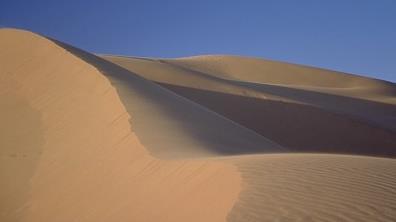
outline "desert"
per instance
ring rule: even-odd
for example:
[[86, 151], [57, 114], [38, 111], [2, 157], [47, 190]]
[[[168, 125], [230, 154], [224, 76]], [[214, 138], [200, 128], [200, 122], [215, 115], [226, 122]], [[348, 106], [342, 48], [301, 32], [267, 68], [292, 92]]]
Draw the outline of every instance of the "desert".
[[392, 82], [323, 69], [250, 57], [222, 55], [206, 55], [171, 59], [125, 56], [91, 53], [52, 38], [25, 30], [1, 28], [0, 36], [0, 221], [8, 222], [79, 221], [267, 221], [395, 221], [396, 215], [396, 84]]

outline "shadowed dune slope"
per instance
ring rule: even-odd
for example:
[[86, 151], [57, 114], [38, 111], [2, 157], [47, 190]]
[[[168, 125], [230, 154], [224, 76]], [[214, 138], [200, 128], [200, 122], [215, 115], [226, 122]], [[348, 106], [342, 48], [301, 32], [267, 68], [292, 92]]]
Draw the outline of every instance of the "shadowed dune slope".
[[293, 151], [300, 152], [315, 152], [360, 154], [382, 156], [396, 156], [396, 106], [392, 102], [395, 98], [395, 85], [388, 82], [314, 68], [275, 62], [250, 58], [223, 56], [206, 56], [168, 60], [112, 56], [108, 55], [102, 57], [122, 66], [147, 79], [154, 81], [180, 95], [206, 107], [232, 120]]
[[236, 123], [202, 106], [184, 98], [125, 69], [108, 61], [65, 44], [57, 42], [62, 46], [79, 57], [98, 68], [111, 82], [116, 87], [122, 101], [128, 112], [133, 113], [132, 121], [132, 127], [143, 144], [151, 151], [153, 155], [163, 158], [196, 157], [245, 154], [275, 152], [282, 152], [284, 148], [251, 130]]
[[[0, 28], [0, 221], [10, 222], [73, 221], [91, 222], [120, 221], [335, 221], [393, 221], [396, 216], [396, 159], [326, 154], [260, 154], [271, 152], [283, 152], [287, 150], [249, 129], [238, 124], [235, 117], [252, 109], [261, 109], [263, 99], [267, 101], [265, 112], [282, 113], [286, 121], [279, 125], [288, 126], [292, 120], [286, 118], [288, 111], [301, 115], [302, 110], [309, 109], [308, 114], [314, 118], [336, 123], [333, 128], [346, 132], [352, 124], [361, 133], [368, 127], [373, 139], [393, 132], [385, 126], [355, 116], [356, 120], [344, 113], [333, 113], [323, 107], [306, 104], [295, 98], [256, 91], [252, 85], [235, 84], [214, 75], [183, 69], [175, 65], [148, 59], [138, 61], [133, 67], [141, 69], [124, 68], [66, 44], [25, 31]], [[234, 112], [231, 120], [211, 111], [221, 105]], [[311, 150], [323, 151], [320, 138], [313, 140]], [[241, 107], [245, 100], [258, 100], [261, 105], [253, 106], [251, 102]], [[215, 107], [199, 102], [197, 98], [219, 104]], [[354, 144], [356, 154], [368, 154], [362, 149]], [[160, 78], [161, 86], [150, 81], [156, 75]], [[267, 120], [276, 133], [281, 128]], [[310, 122], [307, 126], [320, 128], [320, 123]], [[307, 117], [293, 115], [289, 118], [302, 118], [301, 125]], [[371, 115], [379, 113], [376, 107]], [[394, 153], [381, 153], [392, 157]]]

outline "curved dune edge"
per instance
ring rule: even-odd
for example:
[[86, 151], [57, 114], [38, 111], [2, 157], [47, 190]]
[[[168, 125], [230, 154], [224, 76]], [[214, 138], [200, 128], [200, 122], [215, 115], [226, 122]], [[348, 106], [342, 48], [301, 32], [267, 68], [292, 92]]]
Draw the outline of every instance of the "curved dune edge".
[[396, 200], [394, 194], [396, 190], [396, 183], [393, 179], [396, 172], [396, 161], [388, 159], [365, 157], [321, 154], [267, 154], [265, 155], [251, 155], [223, 158], [219, 156], [212, 159], [226, 162], [238, 167], [242, 177], [242, 190], [236, 202], [227, 217], [227, 221], [267, 221], [286, 220], [341, 221], [355, 220], [360, 221], [371, 221], [377, 219], [384, 221], [394, 218], [396, 213], [393, 207]]
[[133, 132], [134, 114], [128, 112], [115, 88], [105, 76], [92, 65], [85, 62], [47, 39], [28, 32], [13, 30], [0, 30], [0, 68], [0, 98], [1, 106], [0, 121], [8, 126], [0, 128], [1, 159], [0, 164], [0, 221], [181, 221], [287, 221], [292, 220], [317, 221], [392, 221], [396, 216], [396, 161], [392, 159], [324, 154], [279, 154], [224, 157], [220, 155], [211, 158], [193, 159], [165, 160], [152, 157]]
[[[147, 152], [131, 129], [128, 121], [129, 117], [116, 92], [109, 82], [98, 70], [44, 38], [28, 32], [16, 30], [0, 30], [1, 63], [1, 85], [2, 105], [6, 105], [0, 116], [7, 124], [1, 128], [1, 182], [0, 194], [2, 201], [0, 208], [0, 221], [179, 221], [225, 221], [227, 215], [236, 200], [240, 187], [240, 177], [236, 168], [230, 164], [206, 160], [179, 160], [167, 161], [154, 158]], [[25, 126], [31, 127], [34, 123], [36, 128], [24, 130]], [[30, 115], [23, 118], [20, 113]], [[25, 138], [18, 142], [18, 138]]]
[[239, 124], [234, 121], [219, 114], [205, 107], [154, 83], [122, 67], [79, 49], [64, 43], [54, 40], [58, 44], [73, 54], [94, 66], [107, 77], [116, 89], [122, 102], [129, 113], [133, 113], [133, 117], [132, 129], [136, 134], [144, 146], [149, 150], [152, 155], [161, 159], [194, 158], [201, 158], [245, 154], [284, 152], [286, 149], [254, 131]]
[[[186, 59], [175, 59], [171, 60], [125, 57], [107, 55], [102, 58], [119, 65], [132, 72], [156, 83], [235, 122], [286, 148], [290, 152], [314, 152], [357, 155], [368, 155], [386, 157], [396, 157], [396, 106], [382, 102], [384, 98], [396, 99], [396, 85], [382, 81], [362, 77], [295, 65], [289, 70], [288, 65], [282, 66], [278, 63], [249, 58], [224, 56], [208, 56]], [[243, 81], [252, 76], [263, 79], [261, 84], [227, 79], [217, 76], [218, 72], [241, 77]], [[307, 86], [295, 86], [302, 83], [313, 84], [331, 84], [326, 87], [311, 88]], [[282, 81], [283, 85], [273, 85], [274, 80]], [[350, 85], [361, 84], [361, 88], [355, 89]], [[343, 84], [353, 88], [340, 90]], [[300, 70], [294, 73], [293, 69]]]

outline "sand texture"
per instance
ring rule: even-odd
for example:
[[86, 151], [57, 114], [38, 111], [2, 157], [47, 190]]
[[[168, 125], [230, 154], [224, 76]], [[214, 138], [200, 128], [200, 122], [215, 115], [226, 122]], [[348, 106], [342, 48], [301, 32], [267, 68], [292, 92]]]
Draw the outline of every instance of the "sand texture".
[[396, 221], [396, 87], [393, 83], [327, 70], [254, 58], [230, 56], [204, 56], [175, 59], [138, 58], [106, 55], [98, 56], [58, 41], [26, 31], [13, 29], [0, 29], [0, 222], [80, 221], [84, 222], [117, 221], [362, 221]]

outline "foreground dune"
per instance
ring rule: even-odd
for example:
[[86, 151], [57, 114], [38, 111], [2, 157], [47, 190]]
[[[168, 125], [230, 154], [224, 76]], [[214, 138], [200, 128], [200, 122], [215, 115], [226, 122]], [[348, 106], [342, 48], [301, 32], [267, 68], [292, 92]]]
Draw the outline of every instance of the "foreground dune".
[[152, 157], [140, 143], [128, 122], [129, 116], [111, 84], [98, 70], [44, 38], [27, 32], [11, 30], [1, 30], [1, 37], [1, 88], [1, 150], [0, 221], [224, 221], [239, 192], [240, 178], [235, 166], [214, 161], [201, 160], [187, 161], [183, 160], [163, 161]]
[[[209, 91], [249, 100], [260, 98], [290, 104], [307, 104], [303, 100], [321, 101], [305, 94], [292, 98], [282, 90], [279, 94], [258, 91], [250, 81], [267, 81], [267, 79], [245, 79], [231, 72], [204, 72], [205, 65], [188, 63], [183, 60], [160, 61], [148, 59], [129, 59], [123, 62], [117, 57], [106, 57], [110, 62], [66, 44], [21, 30], [1, 29], [0, 34], [0, 161], [0, 221], [296, 221], [392, 221], [396, 216], [396, 165], [395, 159], [345, 155], [284, 153], [296, 150], [294, 146], [286, 146], [273, 139], [278, 137], [258, 130], [235, 117], [253, 108], [251, 102], [231, 116], [219, 111], [219, 107], [223, 106], [230, 110], [243, 103], [234, 104], [235, 100], [212, 100], [214, 93], [205, 94], [200, 91]], [[320, 146], [315, 151], [313, 145], [336, 144], [334, 152], [380, 155], [394, 157], [394, 132], [391, 123], [382, 120], [394, 121], [393, 84], [359, 77], [356, 81], [369, 82], [360, 91], [370, 94], [369, 103], [355, 102], [363, 107], [373, 107], [369, 112], [360, 112], [345, 107], [338, 113], [329, 112], [337, 105], [315, 103], [319, 119], [326, 117], [327, 124], [334, 124], [334, 131], [340, 130], [354, 139], [342, 139], [338, 145], [328, 134], [318, 138], [308, 150], [317, 152], [327, 150]], [[325, 94], [357, 99], [362, 95], [354, 91], [345, 95], [346, 86], [338, 91], [319, 77], [317, 80], [272, 82], [278, 84], [287, 84], [294, 89], [301, 87], [320, 87], [311, 91], [327, 90]], [[320, 127], [323, 122], [314, 123], [301, 113], [301, 124], [307, 121]], [[278, 112], [285, 107], [277, 108], [276, 103], [268, 103], [267, 112], [274, 108]], [[199, 93], [178, 89], [174, 86], [199, 89]], [[274, 131], [284, 129], [273, 123], [265, 128], [274, 127]], [[360, 133], [355, 136], [346, 132], [353, 129]], [[372, 141], [362, 149], [357, 145]], [[306, 107], [295, 110], [304, 114]], [[302, 146], [307, 138], [303, 138], [298, 145]], [[294, 139], [309, 134], [297, 134]], [[265, 125], [259, 118], [257, 125]], [[255, 113], [251, 119], [260, 117]], [[111, 62], [122, 65], [125, 69]]]

